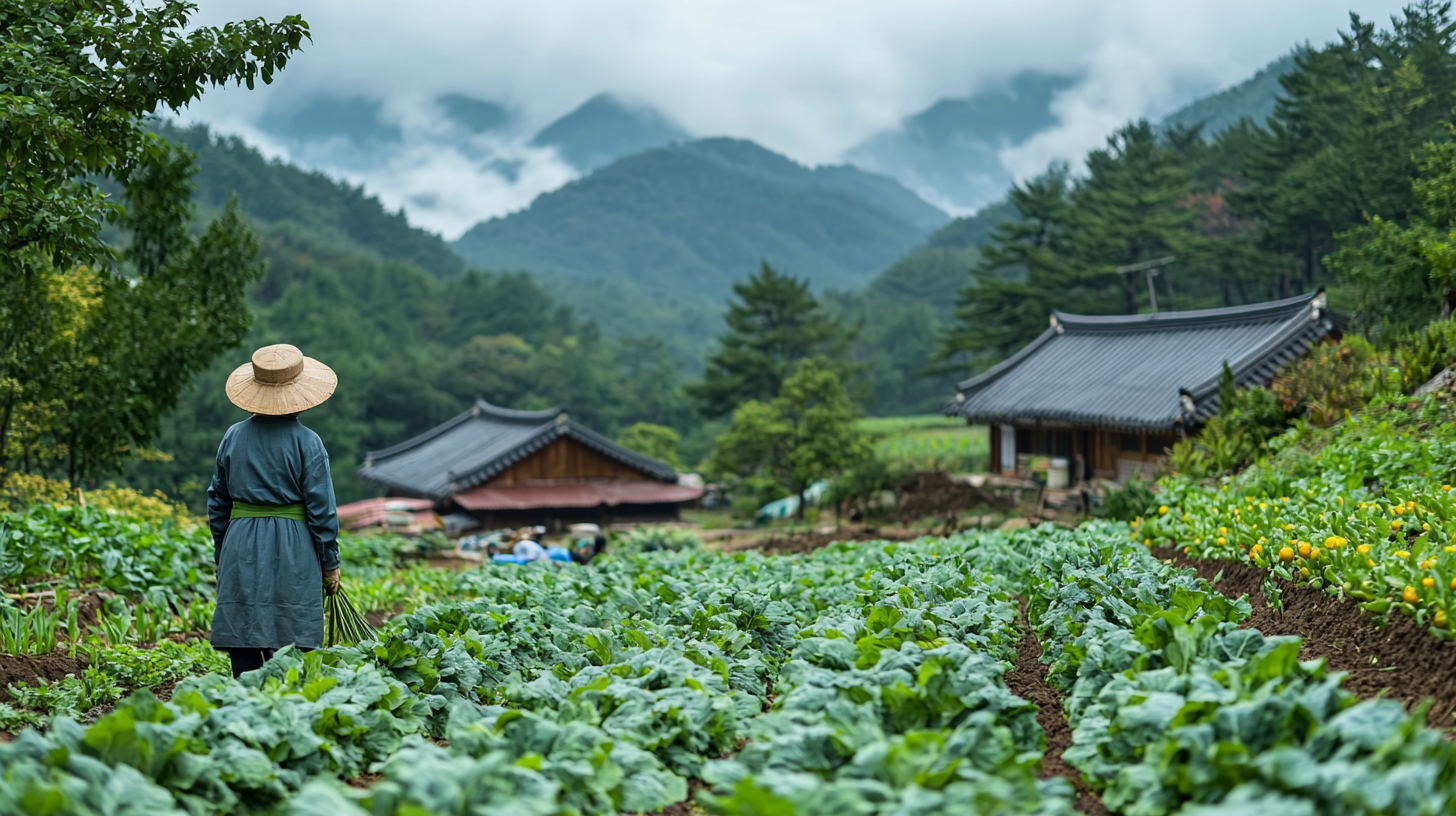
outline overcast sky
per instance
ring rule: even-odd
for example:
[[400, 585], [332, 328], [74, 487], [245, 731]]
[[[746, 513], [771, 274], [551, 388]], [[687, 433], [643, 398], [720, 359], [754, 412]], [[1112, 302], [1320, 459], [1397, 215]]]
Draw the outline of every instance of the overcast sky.
[[[1201, 95], [1237, 82], [1303, 41], [1322, 45], [1346, 27], [1351, 9], [1384, 24], [1403, 4], [1392, 0], [1006, 0], [533, 0], [529, 2], [467, 2], [459, 0], [202, 0], [202, 22], [301, 13], [312, 27], [313, 43], [267, 88], [211, 92], [185, 116], [266, 143], [254, 126], [265, 109], [322, 93], [378, 99], [407, 133], [429, 129], [429, 101], [449, 91], [500, 102], [519, 111], [529, 123], [545, 124], [601, 91], [651, 104], [695, 134], [746, 137], [808, 164], [834, 162], [848, 148], [942, 98], [969, 96], [1029, 69], [1081, 78], [1052, 105], [1060, 124], [1002, 158], [1022, 178], [1058, 159], [1077, 160], [1112, 128], [1133, 117], [1162, 115]], [[569, 171], [540, 157], [516, 180], [482, 178], [426, 151], [389, 169], [346, 173], [394, 206], [406, 206], [413, 221], [455, 237], [474, 220], [518, 208], [570, 176]], [[410, 206], [440, 196], [457, 200], [458, 206]]]

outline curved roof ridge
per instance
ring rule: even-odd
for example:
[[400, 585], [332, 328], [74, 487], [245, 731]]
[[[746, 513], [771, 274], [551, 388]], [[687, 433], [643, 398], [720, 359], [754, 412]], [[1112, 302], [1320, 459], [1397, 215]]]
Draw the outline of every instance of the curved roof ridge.
[[565, 411], [561, 404], [545, 409], [532, 411], [512, 409], [494, 405], [481, 398], [477, 398], [474, 402], [474, 409], [480, 413], [507, 420], [545, 421], [554, 419]]
[[[1174, 427], [1178, 420], [1203, 421], [1217, 408], [1217, 387], [1223, 364], [1229, 365], [1240, 387], [1270, 380], [1282, 367], [1343, 326], [1343, 318], [1329, 309], [1320, 292], [1246, 306], [1154, 315], [1116, 316], [1069, 316], [1054, 312], [1052, 326], [1002, 363], [960, 384], [955, 400], [943, 412], [976, 421], [1074, 425], [1153, 432]], [[1193, 398], [1187, 406], [1179, 395]]]
[[[1308, 331], [1312, 325], [1318, 326], [1305, 315], [1296, 315], [1286, 322], [1262, 344], [1249, 350], [1239, 359], [1226, 361], [1237, 385], [1244, 388], [1249, 384], [1244, 381], [1248, 375], [1277, 350], [1293, 342], [1302, 334]], [[1222, 373], [1222, 372], [1195, 386], [1184, 389], [1196, 400], [1217, 392]], [[1330, 321], [1327, 316], [1323, 321]]]
[[1227, 322], [1240, 322], [1274, 318], [1286, 313], [1292, 316], [1307, 311], [1308, 307], [1324, 290], [1274, 301], [1237, 306], [1177, 312], [1146, 313], [1131, 315], [1080, 315], [1053, 311], [1054, 317], [1068, 330], [1102, 329], [1113, 328], [1121, 330], [1159, 330], [1181, 326], [1212, 325]]
[[366, 451], [365, 458], [366, 463], [405, 452], [440, 436], [455, 428], [474, 417], [474, 410], [466, 410], [441, 424], [416, 436], [394, 445], [375, 451]]

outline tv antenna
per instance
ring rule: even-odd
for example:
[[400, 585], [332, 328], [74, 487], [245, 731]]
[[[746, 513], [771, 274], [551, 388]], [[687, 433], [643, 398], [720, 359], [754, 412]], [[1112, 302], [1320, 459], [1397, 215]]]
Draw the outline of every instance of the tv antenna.
[[1158, 307], [1153, 278], [1160, 268], [1173, 263], [1178, 259], [1172, 255], [1139, 263], [1117, 267], [1115, 271], [1120, 274], [1126, 273], [1145, 272], [1148, 291], [1153, 315], [1158, 313]]

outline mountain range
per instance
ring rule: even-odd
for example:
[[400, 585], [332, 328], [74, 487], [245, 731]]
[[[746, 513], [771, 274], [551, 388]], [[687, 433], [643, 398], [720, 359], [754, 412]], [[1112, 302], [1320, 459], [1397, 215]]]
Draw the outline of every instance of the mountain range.
[[670, 337], [684, 362], [699, 360], [716, 333], [717, 320], [733, 283], [750, 275], [762, 262], [809, 281], [817, 288], [857, 288], [913, 249], [950, 218], [891, 179], [848, 166], [806, 167], [748, 141], [722, 138], [699, 140], [653, 149], [618, 160], [536, 200], [528, 209], [476, 225], [452, 246], [471, 266], [495, 270], [527, 270], [554, 294], [612, 334], [657, 334]]
[[[451, 244], [389, 212], [363, 191], [284, 163], [270, 162], [234, 139], [204, 150], [204, 131], [176, 131], [169, 136], [204, 152], [198, 198], [218, 206], [236, 191], [254, 220], [301, 225], [323, 240], [418, 266], [444, 280], [472, 268], [528, 272], [555, 297], [615, 336], [657, 335], [667, 340], [679, 363], [694, 370], [710, 346], [730, 287], [764, 262], [810, 281], [817, 291], [874, 291], [883, 302], [895, 301], [897, 292], [931, 304], [936, 320], [944, 320], [979, 245], [996, 221], [1011, 215], [998, 203], [1011, 182], [998, 154], [1055, 124], [1050, 104], [1074, 79], [1044, 74], [1022, 74], [1002, 88], [963, 99], [945, 99], [848, 151], [852, 164], [807, 167], [746, 140], [695, 137], [660, 113], [607, 94], [595, 96], [553, 122], [532, 131], [509, 106], [459, 93], [432, 100], [439, 117], [432, 136], [487, 162], [502, 176], [520, 171], [521, 162], [489, 151], [508, 138], [569, 165], [580, 177], [542, 193], [523, 209], [476, 224]], [[367, 164], [401, 148], [408, 135], [369, 100], [324, 97], [295, 110], [269, 113], [260, 127], [304, 156], [327, 149], [334, 162]], [[1227, 90], [1196, 101], [1162, 120], [1162, 127], [1199, 125], [1214, 133], [1245, 117], [1261, 120], [1272, 111], [1280, 77], [1294, 66], [1291, 53]], [[932, 201], [955, 211], [975, 207], [978, 216], [954, 220]]]

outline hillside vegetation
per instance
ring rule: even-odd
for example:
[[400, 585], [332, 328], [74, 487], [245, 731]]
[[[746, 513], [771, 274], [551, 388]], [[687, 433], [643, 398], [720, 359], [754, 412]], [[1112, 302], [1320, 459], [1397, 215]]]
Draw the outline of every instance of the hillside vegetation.
[[540, 289], [528, 275], [470, 272], [436, 235], [415, 229], [359, 189], [264, 158], [237, 139], [212, 137], [201, 128], [180, 132], [162, 127], [163, 135], [179, 138], [199, 153], [194, 199], [202, 210], [237, 193], [241, 214], [258, 235], [267, 273], [250, 295], [257, 319], [244, 342], [198, 378], [180, 406], [166, 417], [155, 446], [171, 460], [134, 462], [125, 481], [149, 489], [157, 487], [198, 507], [222, 431], [246, 415], [226, 401], [222, 386], [228, 372], [247, 361], [251, 348], [286, 341], [333, 367], [340, 377], [339, 393], [307, 415], [306, 424], [327, 440], [341, 502], [375, 494], [352, 474], [367, 450], [388, 447], [463, 410], [476, 396], [510, 407], [571, 406], [573, 416], [608, 434], [641, 420], [688, 429], [695, 421], [677, 387], [678, 374], [662, 341], [642, 338], [611, 342]]
[[848, 168], [809, 169], [744, 140], [712, 139], [654, 150], [622, 159], [535, 201], [529, 209], [476, 225], [454, 247], [473, 266], [504, 270], [527, 270], [610, 334], [656, 333], [681, 341], [688, 356], [700, 360], [705, 336], [701, 327], [714, 324], [732, 282], [743, 279], [765, 261], [820, 288], [857, 287], [918, 245], [946, 217], [891, 181]]

